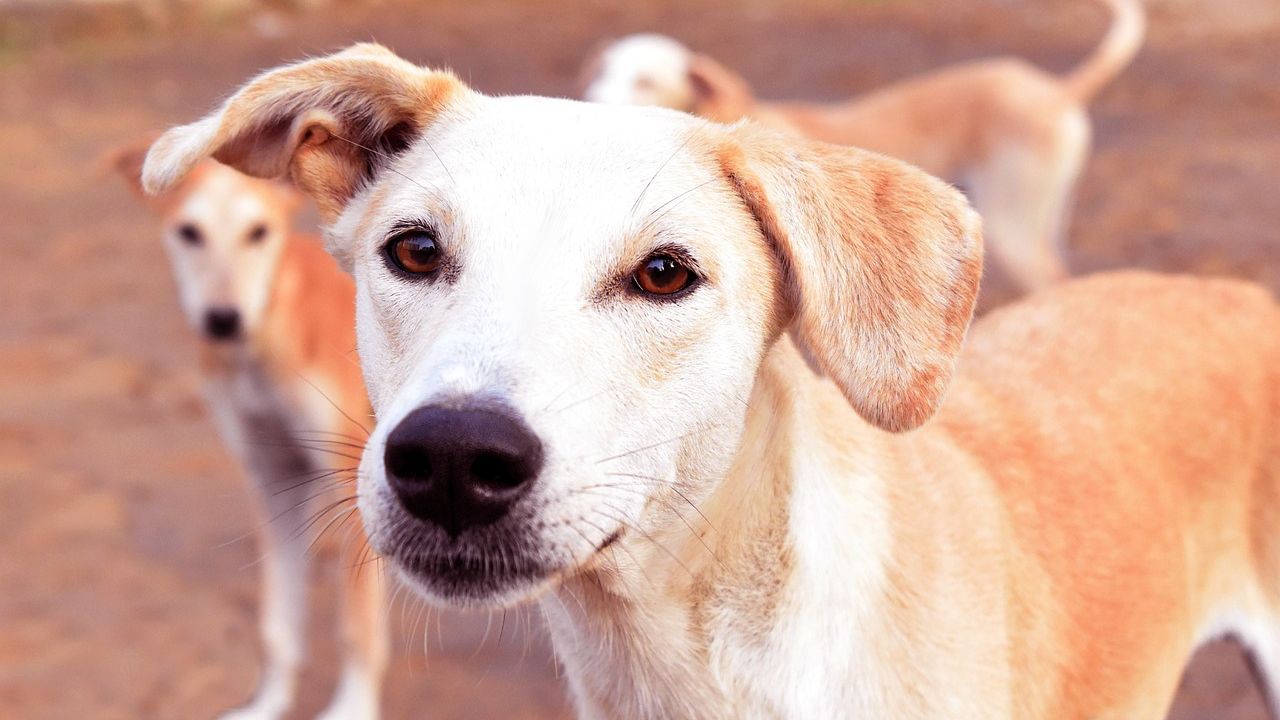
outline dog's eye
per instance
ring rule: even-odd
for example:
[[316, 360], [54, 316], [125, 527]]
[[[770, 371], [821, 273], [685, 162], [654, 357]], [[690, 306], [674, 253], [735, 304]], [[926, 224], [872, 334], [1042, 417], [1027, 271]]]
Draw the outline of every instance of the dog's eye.
[[185, 223], [177, 227], [177, 234], [184, 243], [191, 245], [198, 245], [202, 244], [203, 240], [201, 232], [195, 225], [189, 223]]
[[387, 257], [398, 269], [411, 274], [428, 274], [437, 270], [442, 262], [434, 233], [419, 228], [400, 233], [391, 239], [385, 249]]
[[658, 254], [649, 257], [634, 271], [632, 278], [635, 285], [639, 290], [647, 294], [657, 296], [670, 296], [681, 292], [692, 286], [698, 278], [694, 272], [677, 260], [667, 255]]
[[259, 223], [251, 229], [247, 236], [247, 241], [251, 244], [260, 244], [267, 236], [269, 231], [268, 227], [264, 224]]

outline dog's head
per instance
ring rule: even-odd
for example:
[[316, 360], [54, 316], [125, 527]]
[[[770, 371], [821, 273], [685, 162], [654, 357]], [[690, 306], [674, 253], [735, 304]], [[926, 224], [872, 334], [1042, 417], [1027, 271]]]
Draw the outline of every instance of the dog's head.
[[418, 68], [377, 47], [359, 46], [344, 53], [272, 71], [251, 82], [212, 116], [164, 135], [148, 157], [144, 178], [151, 191], [163, 191], [207, 155], [263, 176], [287, 173], [319, 201], [329, 225], [327, 242], [357, 281], [359, 350], [378, 421], [361, 462], [360, 505], [371, 542], [427, 594], [454, 603], [503, 603], [526, 597], [590, 562], [609, 543], [675, 520], [651, 499], [673, 488], [697, 503], [723, 478], [742, 438], [749, 397], [766, 353], [785, 329], [869, 423], [894, 432], [915, 427], [931, 416], [943, 395], [971, 313], [981, 268], [978, 220], [957, 192], [912, 167], [867, 152], [790, 140], [750, 126], [724, 127], [662, 109], [613, 107], [533, 97], [487, 97], [469, 90], [451, 75]]
[[693, 51], [670, 37], [654, 34], [636, 34], [610, 43], [593, 52], [582, 67], [583, 98], [588, 101], [606, 104], [656, 106], [688, 112], [721, 122], [732, 122], [745, 116], [754, 102], [753, 93], [742, 77], [708, 56]]
[[250, 177], [209, 159], [202, 162], [182, 181], [158, 196], [149, 197], [142, 194], [141, 176], [147, 145], [123, 148], [113, 154], [112, 164], [145, 200], [161, 222], [163, 239], [173, 270], [183, 309], [190, 325], [209, 342], [221, 344], [237, 343], [251, 337], [258, 329], [270, 298], [279, 258], [301, 200], [297, 193], [280, 182]]

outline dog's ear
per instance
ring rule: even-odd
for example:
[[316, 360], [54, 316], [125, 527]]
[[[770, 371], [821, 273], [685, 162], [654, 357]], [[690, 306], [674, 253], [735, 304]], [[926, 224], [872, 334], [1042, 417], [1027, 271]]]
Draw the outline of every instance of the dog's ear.
[[687, 75], [693, 94], [691, 113], [720, 122], [732, 122], [745, 117], [754, 101], [754, 96], [746, 80], [738, 74], [710, 57], [697, 53], [689, 53]]
[[453, 100], [468, 89], [450, 73], [427, 70], [403, 60], [382, 46], [362, 43], [337, 54], [272, 70], [249, 82], [209, 116], [195, 123], [170, 129], [153, 144], [142, 171], [142, 184], [147, 193], [160, 193], [176, 184], [202, 160], [208, 156], [258, 178], [288, 175], [297, 186], [314, 199], [325, 222], [334, 220], [354, 194], [400, 152]]
[[129, 188], [141, 197], [147, 198], [142, 186], [142, 170], [151, 140], [144, 142], [137, 142], [115, 148], [107, 152], [103, 158], [102, 163], [104, 167], [119, 174], [125, 181]]
[[719, 152], [720, 167], [779, 256], [791, 315], [789, 329], [803, 353], [837, 384], [859, 415], [884, 430], [903, 431], [917, 427], [933, 416], [945, 393], [975, 305], [982, 268], [981, 220], [958, 191], [912, 166], [874, 153], [781, 136], [747, 124], [733, 128]]

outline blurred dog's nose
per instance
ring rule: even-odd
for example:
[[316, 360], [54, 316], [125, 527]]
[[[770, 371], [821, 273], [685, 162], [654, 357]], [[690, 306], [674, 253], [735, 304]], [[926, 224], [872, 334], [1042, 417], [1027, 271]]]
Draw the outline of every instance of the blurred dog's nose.
[[452, 409], [428, 405], [411, 412], [389, 434], [385, 445], [384, 465], [389, 483], [404, 507], [413, 516], [441, 527], [453, 538], [469, 528], [491, 524], [501, 519], [537, 476], [542, 466], [542, 443], [519, 418], [501, 410], [481, 409]]
[[205, 334], [212, 339], [221, 340], [232, 339], [238, 337], [241, 331], [241, 317], [238, 309], [226, 307], [207, 309], [204, 320]]

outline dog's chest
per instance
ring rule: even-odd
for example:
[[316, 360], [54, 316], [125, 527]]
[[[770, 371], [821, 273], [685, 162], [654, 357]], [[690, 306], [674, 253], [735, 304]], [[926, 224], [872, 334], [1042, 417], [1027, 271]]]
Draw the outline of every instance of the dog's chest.
[[287, 388], [282, 387], [260, 363], [243, 360], [205, 376], [205, 395], [215, 423], [229, 448], [244, 464], [256, 481], [270, 485], [300, 476], [315, 468], [313, 454], [306, 448], [308, 434], [321, 428], [309, 427]]

